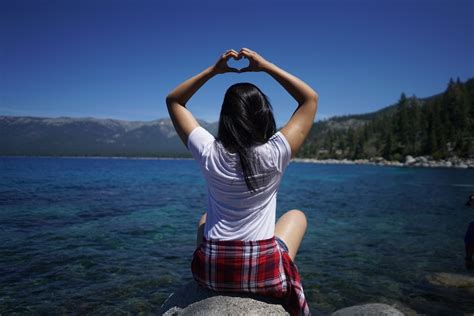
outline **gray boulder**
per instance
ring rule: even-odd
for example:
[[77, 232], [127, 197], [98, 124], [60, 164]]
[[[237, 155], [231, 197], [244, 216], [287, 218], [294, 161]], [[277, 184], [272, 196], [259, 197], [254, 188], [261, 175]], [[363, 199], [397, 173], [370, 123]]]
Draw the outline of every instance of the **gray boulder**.
[[416, 161], [411, 155], [407, 155], [405, 158], [405, 165], [411, 165], [416, 163]]
[[421, 157], [417, 157], [416, 160], [417, 162], [424, 163], [428, 163], [428, 159], [424, 156], [419, 156]]
[[217, 316], [224, 315], [289, 315], [278, 300], [254, 295], [249, 295], [238, 293], [228, 293], [216, 292], [200, 287], [195, 281], [191, 281], [176, 292], [170, 295], [158, 312], [159, 315], [170, 316], [203, 315]]
[[366, 304], [353, 306], [338, 310], [331, 315], [334, 316], [364, 316], [370, 315], [399, 316], [403, 316], [404, 314], [395, 308], [386, 304], [374, 303], [372, 304]]

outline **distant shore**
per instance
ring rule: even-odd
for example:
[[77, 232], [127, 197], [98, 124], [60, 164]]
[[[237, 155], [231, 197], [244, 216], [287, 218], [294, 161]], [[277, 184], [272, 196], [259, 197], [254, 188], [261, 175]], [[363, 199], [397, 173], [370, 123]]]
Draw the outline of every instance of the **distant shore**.
[[435, 160], [430, 157], [424, 156], [417, 157], [407, 156], [406, 157], [404, 162], [387, 160], [381, 157], [376, 157], [368, 159], [359, 159], [355, 160], [343, 159], [321, 159], [303, 158], [294, 158], [293, 161], [303, 163], [328, 164], [352, 164], [375, 165], [383, 166], [406, 167], [442, 168], [457, 168], [461, 169], [474, 168], [474, 158], [463, 159], [457, 157], [453, 157], [441, 160]]
[[[329, 164], [360, 165], [376, 165], [381, 166], [404, 167], [442, 168], [454, 168], [463, 169], [474, 168], [474, 158], [463, 159], [465, 158], [452, 157], [442, 160], [433, 160], [431, 157], [423, 156], [418, 157], [406, 156], [405, 162], [387, 160], [381, 157], [375, 157], [368, 159], [358, 159], [354, 160], [346, 159], [326, 159], [304, 158], [294, 158], [290, 161], [300, 163]], [[142, 160], [194, 160], [190, 157], [158, 157], [108, 156], [40, 156], [16, 155], [18, 156], [0, 156], [0, 158], [57, 158], [80, 159], [119, 159]]]
[[57, 158], [80, 159], [123, 159], [144, 160], [194, 160], [190, 157], [151, 157], [129, 156], [64, 156], [30, 155], [8, 155], [6, 156], [0, 156], [0, 158]]

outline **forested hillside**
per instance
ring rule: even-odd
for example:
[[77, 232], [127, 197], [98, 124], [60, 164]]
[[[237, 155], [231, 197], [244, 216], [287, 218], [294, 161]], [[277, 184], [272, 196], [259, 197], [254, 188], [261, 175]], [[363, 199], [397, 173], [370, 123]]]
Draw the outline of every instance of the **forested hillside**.
[[415, 96], [409, 97], [402, 93], [398, 102], [394, 105], [373, 113], [338, 117], [315, 123], [309, 136], [298, 156], [306, 158], [324, 159], [329, 158], [344, 159], [361, 159], [381, 156], [388, 160], [403, 160], [406, 155], [419, 156], [431, 156], [435, 159], [441, 159], [454, 156], [463, 157], [474, 156], [474, 77], [465, 82], [450, 80], [446, 89], [443, 93], [424, 99], [420, 99]]

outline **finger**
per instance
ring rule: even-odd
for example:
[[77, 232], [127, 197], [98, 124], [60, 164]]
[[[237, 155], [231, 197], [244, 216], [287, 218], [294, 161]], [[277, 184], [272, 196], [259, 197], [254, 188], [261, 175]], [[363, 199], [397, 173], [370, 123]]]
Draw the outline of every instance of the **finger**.
[[244, 67], [246, 68], [241, 68], [239, 72], [247, 72], [251, 71], [251, 67]]
[[236, 51], [232, 50], [234, 51], [232, 51], [228, 53], [234, 56], [238, 56], [239, 55]]
[[238, 57], [238, 56], [237, 52], [233, 51], [230, 51], [225, 54], [225, 58], [228, 59], [231, 57]]
[[250, 57], [250, 53], [246, 51], [242, 51], [241, 50], [240, 55], [242, 55], [246, 58], [248, 58], [249, 55]]
[[239, 72], [239, 69], [233, 68], [228, 68], [228, 71], [233, 72]]
[[234, 53], [237, 54], [234, 50], [230, 49], [232, 50], [229, 50], [222, 54], [220, 58], [223, 59], [228, 59], [230, 54]]
[[227, 53], [224, 54], [232, 54], [230, 53], [234, 54], [238, 54], [238, 52], [232, 49], [229, 50], [225, 52]]
[[241, 52], [252, 53], [253, 53], [255, 52], [247, 48], [241, 48]]

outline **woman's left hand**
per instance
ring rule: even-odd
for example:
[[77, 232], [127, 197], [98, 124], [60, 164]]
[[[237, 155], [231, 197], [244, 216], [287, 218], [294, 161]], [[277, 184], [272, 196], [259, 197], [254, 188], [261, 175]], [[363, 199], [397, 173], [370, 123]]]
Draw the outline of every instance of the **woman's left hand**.
[[235, 50], [231, 49], [230, 49], [220, 56], [220, 57], [216, 63], [213, 67], [213, 71], [217, 74], [220, 74], [228, 72], [239, 72], [239, 69], [230, 67], [228, 66], [227, 61], [231, 58], [238, 60], [242, 58], [242, 56], [238, 54]]

